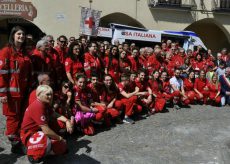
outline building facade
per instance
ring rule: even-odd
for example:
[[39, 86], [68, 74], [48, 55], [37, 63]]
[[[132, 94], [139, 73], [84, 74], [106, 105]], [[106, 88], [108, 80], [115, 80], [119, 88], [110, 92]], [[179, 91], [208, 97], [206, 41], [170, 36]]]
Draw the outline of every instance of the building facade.
[[186, 30], [196, 32], [200, 37], [208, 48], [212, 49], [214, 52], [218, 52], [221, 48], [226, 47], [230, 51], [230, 0], [124, 0], [60, 0], [0, 0], [0, 46], [3, 46], [7, 40], [10, 29], [17, 24], [24, 26], [28, 32], [33, 34], [38, 39], [43, 33], [52, 35], [56, 38], [60, 35], [73, 36], [78, 37], [80, 25], [81, 7], [90, 7], [93, 9], [102, 11], [100, 22], [100, 26], [105, 27], [109, 27], [109, 23], [118, 23], [133, 26], [156, 30], [175, 30], [179, 31]]

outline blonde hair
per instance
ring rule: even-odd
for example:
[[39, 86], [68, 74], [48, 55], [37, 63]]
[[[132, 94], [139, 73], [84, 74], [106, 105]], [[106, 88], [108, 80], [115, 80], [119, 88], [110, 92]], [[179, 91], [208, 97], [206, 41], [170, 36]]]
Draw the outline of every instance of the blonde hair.
[[53, 95], [53, 91], [51, 87], [47, 85], [39, 85], [36, 90], [36, 97], [38, 97], [42, 94], [41, 93], [47, 92], [51, 92]]

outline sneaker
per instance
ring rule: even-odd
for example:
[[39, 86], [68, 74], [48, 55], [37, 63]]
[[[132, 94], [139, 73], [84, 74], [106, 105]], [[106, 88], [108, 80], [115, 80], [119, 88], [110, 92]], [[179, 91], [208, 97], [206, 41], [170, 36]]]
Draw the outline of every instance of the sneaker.
[[135, 123], [135, 121], [128, 117], [125, 117], [123, 120], [124, 123], [128, 123], [133, 124]]
[[11, 142], [11, 144], [12, 148], [11, 146], [11, 152], [15, 154], [24, 155], [25, 155], [27, 150], [26, 151], [26, 147], [20, 142], [18, 141], [15, 141]]
[[174, 105], [174, 108], [178, 110], [182, 108], [181, 107], [177, 105]]

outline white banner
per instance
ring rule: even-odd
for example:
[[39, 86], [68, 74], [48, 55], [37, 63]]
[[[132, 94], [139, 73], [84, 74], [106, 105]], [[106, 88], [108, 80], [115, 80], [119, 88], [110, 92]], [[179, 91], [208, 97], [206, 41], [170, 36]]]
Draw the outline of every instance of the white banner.
[[148, 31], [129, 30], [123, 29], [115, 29], [113, 36], [113, 40], [119, 39], [118, 40], [122, 39], [135, 40], [142, 41], [157, 42], [161, 42], [161, 32], [148, 30]]
[[93, 10], [89, 8], [83, 7], [81, 9], [81, 16], [80, 29], [80, 33], [83, 34], [87, 35], [96, 36], [97, 34], [99, 24], [100, 20], [101, 11]]
[[103, 37], [112, 38], [112, 29], [110, 28], [100, 27], [98, 28], [98, 32], [97, 36]]

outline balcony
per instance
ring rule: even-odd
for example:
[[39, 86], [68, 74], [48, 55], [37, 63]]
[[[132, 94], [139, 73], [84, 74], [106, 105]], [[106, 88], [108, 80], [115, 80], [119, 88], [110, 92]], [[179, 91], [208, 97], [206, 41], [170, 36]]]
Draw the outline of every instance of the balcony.
[[195, 0], [148, 0], [148, 5], [150, 8], [157, 9], [168, 9], [185, 10], [190, 10], [194, 8], [195, 6], [196, 8]]
[[230, 0], [213, 0], [213, 5], [212, 3], [213, 9], [213, 11], [218, 12], [230, 12]]

